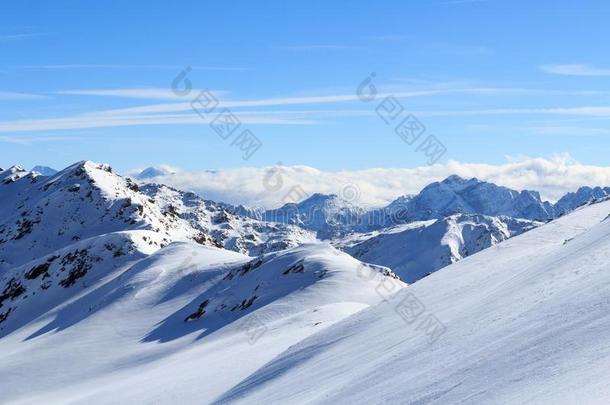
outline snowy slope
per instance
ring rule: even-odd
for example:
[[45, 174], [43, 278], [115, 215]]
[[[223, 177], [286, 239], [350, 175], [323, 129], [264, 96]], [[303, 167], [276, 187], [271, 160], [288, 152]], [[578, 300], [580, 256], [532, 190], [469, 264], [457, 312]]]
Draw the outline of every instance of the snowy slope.
[[67, 300], [100, 280], [153, 253], [164, 243], [158, 233], [150, 231], [127, 231], [111, 233], [76, 242], [42, 257], [0, 273], [0, 337], [29, 322], [33, 319]]
[[[391, 403], [467, 403], [606, 404], [610, 395], [609, 373], [610, 355], [610, 201], [592, 205], [479, 253], [441, 270], [401, 291], [391, 300], [364, 311], [290, 348], [222, 397], [220, 403], [339, 403], [362, 404]], [[444, 329], [431, 325], [429, 313], [437, 317]]]
[[457, 214], [440, 220], [403, 225], [375, 234], [367, 239], [343, 246], [345, 251], [359, 260], [389, 267], [405, 282], [412, 283], [439, 269], [505, 240], [529, 230], [541, 224], [527, 220], [520, 220], [507, 217], [492, 217], [469, 214]]
[[294, 344], [352, 314], [381, 301], [386, 296], [378, 289], [379, 283], [390, 283], [394, 292], [405, 286], [387, 269], [363, 265], [349, 256], [323, 244], [305, 245], [295, 249], [266, 255], [255, 259], [222, 249], [202, 247], [192, 243], [174, 243], [128, 267], [92, 284], [88, 289], [53, 308], [0, 339], [0, 402], [5, 403], [141, 403], [208, 403], [224, 393]]

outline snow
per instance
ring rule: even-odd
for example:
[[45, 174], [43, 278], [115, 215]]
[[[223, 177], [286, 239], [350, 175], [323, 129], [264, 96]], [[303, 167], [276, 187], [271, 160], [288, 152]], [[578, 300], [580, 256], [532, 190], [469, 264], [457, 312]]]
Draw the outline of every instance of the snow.
[[296, 225], [316, 232], [319, 239], [328, 239], [351, 232], [363, 225], [359, 221], [365, 211], [361, 208], [350, 202], [333, 194], [327, 195], [316, 193], [300, 202], [296, 203], [288, 203], [278, 209], [266, 211], [262, 213], [261, 219], [272, 222], [278, 222]]
[[[268, 213], [219, 203], [162, 185], [140, 185], [114, 174], [109, 166], [83, 160], [49, 177], [14, 166], [0, 173], [0, 285], [0, 404], [199, 403], [606, 403], [610, 395], [607, 376], [610, 359], [610, 219], [610, 203], [603, 189], [582, 188], [553, 207], [529, 191], [518, 192], [475, 180], [453, 176], [377, 211], [366, 211], [338, 197], [317, 194], [299, 204], [278, 209], [287, 223], [264, 221]], [[530, 218], [549, 220], [563, 207], [562, 218], [543, 224]]]
[[140, 172], [136, 177], [139, 180], [148, 180], [157, 177], [165, 176], [173, 174], [174, 173], [166, 168], [158, 167], [160, 168], [154, 167], [148, 167]]
[[241, 206], [228, 209], [234, 213], [268, 221], [299, 225], [304, 228], [315, 231], [319, 239], [329, 239], [342, 238], [354, 232], [364, 233], [412, 222], [443, 218], [457, 214], [477, 214], [498, 217], [503, 216], [534, 221], [547, 221], [572, 210], [581, 204], [593, 200], [600, 193], [579, 193], [579, 204], [559, 204], [556, 209], [550, 202], [542, 200], [538, 192], [526, 190], [517, 191], [473, 178], [467, 179], [454, 175], [440, 182], [431, 183], [416, 195], [399, 197], [384, 208], [368, 209], [358, 206], [356, 202], [348, 201], [334, 194], [327, 195], [316, 193], [297, 203], [289, 203], [277, 209], [264, 211]]
[[568, 193], [557, 202], [554, 207], [557, 215], [562, 215], [571, 211], [587, 203], [610, 196], [610, 187], [595, 187], [593, 188], [585, 186], [580, 188], [575, 193]]
[[[244, 267], [252, 258], [221, 249], [182, 243], [172, 244], [107, 280], [103, 280], [15, 332], [3, 337], [0, 358], [3, 403], [35, 403], [44, 399], [44, 403], [107, 403], [110, 397], [114, 403], [168, 403], [178, 400], [194, 403], [207, 402], [228, 390], [297, 342], [383, 299], [377, 290], [380, 280], [391, 280], [397, 291], [405, 286], [386, 269], [368, 268], [376, 277], [363, 277], [359, 271], [360, 262], [326, 244], [305, 245], [296, 249], [261, 257], [262, 265], [241, 275]], [[210, 313], [187, 323], [184, 316], [196, 310], [201, 300], [207, 297], [211, 300]], [[231, 311], [230, 306], [254, 292], [261, 297], [250, 308]], [[254, 341], [247, 325], [254, 320], [262, 325], [265, 332]], [[285, 272], [298, 263], [303, 263], [303, 271]]]
[[226, 205], [207, 200], [189, 192], [183, 192], [163, 185], [149, 184], [141, 187], [143, 193], [153, 198], [155, 202], [164, 211], [170, 210], [190, 225], [194, 229], [211, 238], [217, 245], [227, 249], [254, 256], [269, 252], [295, 247], [302, 244], [317, 241], [314, 232], [292, 225], [265, 222], [234, 214], [227, 209]]
[[405, 282], [412, 283], [454, 262], [540, 225], [535, 222], [504, 217], [492, 217], [468, 214], [456, 214], [441, 220], [417, 222], [374, 234], [371, 237], [345, 247], [345, 251], [360, 260], [389, 267]]
[[36, 172], [39, 173], [44, 176], [51, 176], [57, 173], [58, 171], [50, 167], [46, 166], [37, 165], [31, 169], [32, 172]]
[[[171, 240], [182, 240], [195, 236], [196, 232], [186, 224], [167, 215], [145, 195], [139, 192], [135, 184], [112, 173], [110, 167], [89, 162], [79, 162], [50, 177], [13, 169], [9, 177], [14, 181], [0, 183], [0, 210], [6, 214], [0, 219], [0, 270], [20, 265], [78, 241], [119, 231], [144, 229], [158, 231], [165, 243]], [[0, 174], [0, 178], [7, 178], [7, 171]]]
[[427, 186], [416, 196], [411, 199], [407, 206], [408, 218], [420, 220], [443, 217], [457, 213], [463, 213], [480, 214], [492, 216], [506, 216], [541, 221], [548, 220], [554, 218], [553, 206], [548, 202], [543, 202], [537, 192], [525, 190], [520, 192], [473, 178], [467, 180], [455, 175], [449, 177], [441, 182], [436, 182]]
[[[610, 201], [587, 207], [563, 218], [490, 248], [437, 272], [399, 292], [392, 300], [363, 311], [293, 346], [222, 397], [221, 402], [234, 403], [282, 402], [299, 403], [510, 403], [605, 404], [610, 396], [608, 380], [610, 317], [610, 221], [604, 221], [610, 211]], [[408, 325], [394, 310], [406, 294], [411, 294], [442, 322], [447, 331], [436, 341], [429, 343], [424, 329], [418, 330], [419, 320]]]

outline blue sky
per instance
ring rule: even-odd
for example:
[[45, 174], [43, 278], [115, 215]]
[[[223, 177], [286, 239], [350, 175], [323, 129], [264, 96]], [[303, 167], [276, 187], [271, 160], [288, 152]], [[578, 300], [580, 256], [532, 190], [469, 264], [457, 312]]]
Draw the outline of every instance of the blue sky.
[[[0, 166], [43, 164], [60, 168], [83, 158], [111, 163], [118, 171], [164, 163], [191, 170], [282, 164], [312, 166], [325, 170], [351, 170], [378, 167], [413, 167], [427, 164], [426, 157], [402, 141], [374, 111], [384, 95], [395, 95], [407, 112], [415, 115], [448, 149], [439, 162], [455, 161], [500, 164], [509, 156], [547, 157], [566, 152], [583, 164], [606, 165], [610, 141], [610, 54], [608, 50], [610, 3], [601, 1], [428, 0], [408, 1], [207, 2], [119, 1], [23, 1], [4, 3], [0, 18]], [[247, 162], [235, 145], [219, 136], [187, 105], [203, 89], [208, 89], [243, 122], [240, 129], [250, 129], [263, 145]], [[355, 88], [373, 71], [380, 98], [368, 103], [358, 100]], [[171, 90], [172, 81], [188, 66], [193, 89], [189, 95], [177, 96]]]

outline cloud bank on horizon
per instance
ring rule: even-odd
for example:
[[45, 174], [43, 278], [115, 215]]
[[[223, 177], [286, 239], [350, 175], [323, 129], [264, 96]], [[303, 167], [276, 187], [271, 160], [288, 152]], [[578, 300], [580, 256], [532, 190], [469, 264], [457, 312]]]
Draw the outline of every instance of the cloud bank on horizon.
[[[610, 167], [580, 164], [567, 153], [547, 158], [534, 158], [528, 157], [508, 158], [504, 164], [465, 163], [451, 160], [444, 164], [411, 168], [377, 168], [348, 171], [324, 171], [308, 166], [279, 166], [255, 168], [251, 167], [197, 171], [183, 171], [173, 167], [174, 174], [157, 177], [147, 181], [163, 183], [184, 190], [192, 191], [209, 199], [254, 207], [271, 208], [281, 206], [287, 193], [296, 186], [309, 195], [318, 193], [343, 195], [349, 193], [352, 201], [362, 206], [375, 207], [382, 206], [405, 194], [415, 194], [428, 184], [455, 174], [465, 178], [476, 178], [514, 189], [539, 191], [543, 198], [554, 202], [568, 192], [575, 191], [582, 186], [610, 186]], [[136, 175], [142, 169], [134, 169], [129, 175]], [[158, 166], [167, 169], [167, 165]]]

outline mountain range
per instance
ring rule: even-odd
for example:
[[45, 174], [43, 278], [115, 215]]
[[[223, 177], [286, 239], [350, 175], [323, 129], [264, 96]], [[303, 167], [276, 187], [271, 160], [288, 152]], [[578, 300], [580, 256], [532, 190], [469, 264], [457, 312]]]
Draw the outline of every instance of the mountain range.
[[[583, 187], [551, 205], [533, 191], [517, 191], [482, 181], [453, 176], [425, 187], [418, 195], [400, 197], [384, 208], [365, 209], [334, 195], [315, 194], [300, 202], [271, 210], [234, 206], [159, 184], [148, 184], [115, 174], [109, 165], [83, 161], [50, 175], [16, 166], [0, 171], [0, 329], [0, 403], [18, 403], [117, 403], [241, 403], [266, 400], [276, 402], [379, 403], [374, 393], [387, 395], [382, 402], [467, 402], [474, 391], [477, 401], [507, 402], [536, 399], [568, 400], [556, 390], [581, 391], [594, 401], [610, 393], [598, 376], [610, 357], [601, 336], [608, 331], [607, 309], [610, 189]], [[572, 368], [561, 366], [570, 360], [566, 347], [582, 355]], [[479, 383], [487, 378], [494, 379], [493, 393]]]
[[231, 212], [256, 219], [295, 225], [314, 231], [320, 239], [331, 239], [355, 232], [369, 232], [398, 225], [421, 221], [442, 219], [455, 214], [477, 214], [493, 217], [507, 217], [538, 222], [547, 222], [575, 209], [584, 204], [610, 195], [610, 187], [602, 188], [581, 187], [576, 193], [570, 193], [563, 197], [555, 204], [543, 200], [537, 191], [517, 191], [473, 178], [466, 179], [453, 175], [440, 182], [431, 183], [416, 195], [407, 195], [399, 197], [386, 206], [375, 209], [365, 209], [334, 194], [327, 195], [316, 193], [298, 203], [289, 203], [279, 208], [268, 210], [263, 210], [241, 206], [225, 206]]

